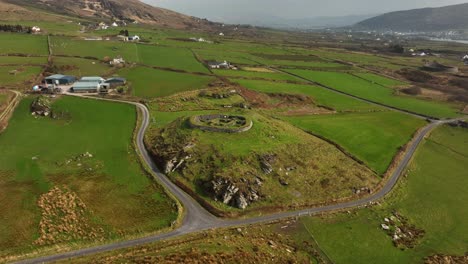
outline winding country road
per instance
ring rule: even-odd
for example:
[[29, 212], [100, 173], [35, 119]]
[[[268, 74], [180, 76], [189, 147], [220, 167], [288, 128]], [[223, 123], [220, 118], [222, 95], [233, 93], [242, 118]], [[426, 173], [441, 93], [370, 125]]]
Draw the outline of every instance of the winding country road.
[[168, 177], [161, 173], [149, 155], [144, 145], [144, 138], [145, 132], [149, 125], [150, 115], [147, 107], [139, 103], [97, 98], [92, 99], [112, 101], [131, 104], [135, 105], [141, 113], [142, 121], [136, 138], [137, 148], [144, 160], [151, 169], [159, 182], [180, 201], [184, 209], [184, 214], [181, 226], [171, 232], [130, 240], [102, 245], [58, 254], [20, 261], [16, 263], [43, 263], [57, 261], [77, 257], [100, 253], [113, 250], [137, 246], [210, 229], [223, 228], [247, 225], [273, 221], [291, 217], [301, 216], [360, 207], [368, 205], [379, 200], [388, 194], [393, 188], [409, 163], [417, 148], [425, 137], [431, 130], [440, 125], [453, 120], [439, 121], [433, 121], [425, 127], [421, 129], [412, 141], [405, 154], [392, 174], [383, 186], [379, 191], [367, 197], [352, 201], [346, 202], [320, 207], [311, 208], [298, 211], [279, 213], [246, 219], [228, 220], [217, 218], [208, 212], [191, 197], [169, 180]]

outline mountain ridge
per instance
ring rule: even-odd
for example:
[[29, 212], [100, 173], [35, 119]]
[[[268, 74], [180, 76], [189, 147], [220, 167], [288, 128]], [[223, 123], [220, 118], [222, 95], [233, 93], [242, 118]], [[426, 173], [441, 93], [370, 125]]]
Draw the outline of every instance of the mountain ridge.
[[27, 12], [25, 7], [31, 7], [40, 9], [58, 14], [92, 19], [97, 20], [121, 20], [126, 21], [178, 29], [209, 29], [218, 24], [209, 21], [185, 15], [166, 9], [152, 6], [137, 0], [40, 0], [0, 0], [4, 7], [12, 10], [16, 8], [15, 12]]
[[468, 29], [468, 3], [453, 5], [435, 8], [426, 8], [392, 12], [361, 21], [354, 26], [354, 28], [362, 29], [377, 30], [412, 31], [434, 31], [459, 30]]

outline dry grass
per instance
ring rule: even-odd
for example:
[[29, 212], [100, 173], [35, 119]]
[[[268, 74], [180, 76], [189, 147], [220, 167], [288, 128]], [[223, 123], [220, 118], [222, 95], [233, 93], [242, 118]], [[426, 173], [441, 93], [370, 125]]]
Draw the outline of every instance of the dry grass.
[[73, 192], [65, 186], [51, 188], [50, 191], [40, 196], [37, 204], [41, 208], [42, 216], [39, 226], [39, 232], [40, 236], [34, 243], [40, 246], [57, 244], [77, 240], [84, 240], [103, 241], [105, 236], [103, 228], [94, 227], [90, 220], [92, 213], [88, 209], [84, 202]]

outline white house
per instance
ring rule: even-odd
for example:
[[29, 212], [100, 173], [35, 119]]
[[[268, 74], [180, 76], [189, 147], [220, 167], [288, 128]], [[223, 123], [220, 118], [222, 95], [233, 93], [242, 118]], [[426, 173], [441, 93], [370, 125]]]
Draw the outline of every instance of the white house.
[[468, 66], [468, 55], [465, 55], [463, 58], [464, 64]]
[[119, 58], [114, 58], [113, 60], [109, 62], [111, 66], [112, 65], [116, 65], [123, 64], [125, 63], [125, 60], [121, 57], [117, 57]]
[[32, 30], [33, 33], [37, 33], [41, 32], [41, 28], [37, 26], [33, 26], [31, 30]]
[[100, 23], [99, 24], [99, 28], [103, 30], [107, 30], [109, 27], [106, 23], [102, 22]]
[[134, 36], [130, 36], [126, 38], [126, 41], [139, 41], [140, 39], [140, 37], [136, 35]]

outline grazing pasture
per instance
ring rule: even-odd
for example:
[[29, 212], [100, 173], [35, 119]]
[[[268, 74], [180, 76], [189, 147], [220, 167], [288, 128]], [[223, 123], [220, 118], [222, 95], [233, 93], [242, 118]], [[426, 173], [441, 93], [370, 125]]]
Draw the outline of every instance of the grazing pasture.
[[43, 67], [33, 66], [29, 67], [29, 66], [25, 67], [21, 66], [0, 66], [0, 87], [3, 86], [19, 85], [34, 78], [41, 73]]
[[133, 95], [146, 98], [151, 98], [171, 95], [174, 94], [185, 91], [201, 89], [214, 80], [214, 77], [196, 75], [167, 71], [156, 70], [154, 69], [142, 67], [135, 67], [137, 68], [125, 69], [118, 73], [126, 78], [131, 84], [133, 91]]
[[340, 112], [365, 112], [379, 110], [384, 110], [383, 108], [375, 105], [360, 101], [332, 91], [319, 87], [311, 85], [305, 85], [272, 82], [251, 80], [231, 80], [238, 83], [246, 88], [260, 92], [267, 93], [278, 93], [301, 94], [311, 96], [318, 105], [320, 105], [332, 108]]
[[350, 94], [376, 102], [413, 112], [426, 115], [440, 118], [455, 117], [458, 110], [456, 105], [441, 102], [419, 99], [408, 96], [403, 96], [395, 95], [395, 90], [377, 85], [370, 82], [345, 73], [309, 71], [305, 70], [289, 70], [289, 72], [293, 73], [309, 80], [311, 80], [343, 92]]
[[370, 167], [378, 173], [383, 174], [387, 169], [395, 155], [401, 146], [405, 145], [412, 137], [416, 130], [424, 125], [424, 121], [401, 113], [393, 112], [377, 112], [375, 113], [360, 113], [314, 116], [285, 117], [285, 119], [301, 129], [326, 138], [342, 146], [345, 150], [366, 163]]
[[262, 79], [276, 80], [285, 81], [301, 81], [301, 79], [279, 72], [261, 72], [257, 71], [239, 70], [213, 70], [213, 73], [217, 75], [236, 78], [237, 77], [245, 78]]
[[[409, 263], [421, 263], [425, 257], [436, 254], [441, 254], [461, 256], [466, 253], [468, 226], [466, 222], [468, 211], [465, 202], [468, 198], [468, 194], [465, 190], [468, 183], [466, 175], [468, 160], [468, 132], [464, 129], [445, 126], [434, 131], [430, 137], [425, 140], [415, 157], [407, 172], [407, 177], [403, 178], [396, 189], [383, 204], [367, 209], [358, 210], [354, 213], [302, 219], [322, 249], [331, 259], [335, 264], [348, 263], [351, 258], [363, 263], [381, 263], [386, 264]], [[381, 226], [385, 217], [389, 217], [395, 211], [407, 218], [409, 222], [425, 232], [424, 236], [413, 249], [402, 250], [394, 247], [390, 236], [385, 233]]]
[[113, 58], [121, 56], [128, 62], [140, 62], [139, 58], [137, 44], [124, 42], [112, 41], [88, 40], [84, 40], [80, 38], [62, 37], [55, 37], [51, 37], [51, 43], [52, 53], [55, 55], [76, 56], [81, 57], [89, 57], [101, 60], [107, 57]]
[[0, 66], [3, 65], [30, 65], [39, 66], [47, 64], [47, 58], [46, 56], [40, 57], [28, 57], [8, 56], [0, 56]]
[[61, 74], [70, 75], [78, 77], [87, 76], [106, 76], [114, 69], [110, 65], [100, 61], [87, 59], [77, 58], [53, 57], [53, 65], [56, 66]]
[[197, 61], [194, 55], [190, 50], [183, 48], [166, 47], [162, 46], [142, 45], [138, 45], [138, 55], [140, 62], [146, 65], [167, 68], [177, 69], [186, 71], [191, 72], [196, 72], [209, 73], [208, 69], [203, 65]]
[[39, 55], [48, 55], [47, 39], [46, 36], [38, 35], [21, 34], [7, 33], [0, 33], [0, 55], [9, 54], [16, 54]]
[[[41, 210], [38, 206], [38, 199], [53, 188], [65, 186], [82, 200], [87, 209], [87, 224], [103, 230], [99, 239], [116, 239], [151, 232], [167, 227], [178, 217], [173, 203], [160, 187], [149, 178], [140, 165], [132, 141], [136, 120], [136, 109], [129, 105], [66, 97], [56, 100], [52, 106], [59, 119], [32, 116], [29, 109], [33, 98], [28, 97], [19, 104], [6, 130], [0, 134], [0, 201], [0, 257], [19, 251], [28, 251], [39, 247], [35, 242], [40, 232]], [[68, 241], [71, 242], [85, 243], [79, 239], [81, 233], [76, 233], [77, 238]], [[117, 117], [119, 122], [110, 117]], [[62, 234], [54, 237], [59, 238]]]

